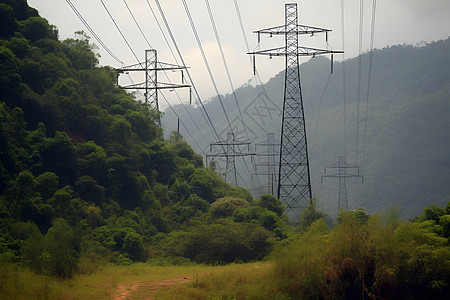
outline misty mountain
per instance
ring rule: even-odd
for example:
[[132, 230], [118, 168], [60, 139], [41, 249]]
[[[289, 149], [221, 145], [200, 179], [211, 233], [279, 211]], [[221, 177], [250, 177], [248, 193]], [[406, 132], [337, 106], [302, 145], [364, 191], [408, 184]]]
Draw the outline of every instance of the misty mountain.
[[[450, 39], [427, 44], [394, 46], [372, 51], [372, 65], [369, 52], [358, 57], [334, 64], [334, 73], [330, 74], [330, 60], [324, 57], [316, 57], [300, 65], [307, 131], [313, 194], [319, 201], [321, 208], [331, 215], [336, 215], [338, 200], [338, 180], [326, 178], [320, 183], [325, 167], [337, 162], [340, 156], [345, 156], [347, 162], [359, 166], [359, 171], [364, 177], [363, 185], [357, 178], [347, 178], [347, 189], [349, 209], [364, 207], [369, 212], [388, 210], [393, 205], [399, 206], [402, 217], [412, 217], [432, 202], [443, 206], [450, 195], [450, 130], [450, 56]], [[255, 85], [253, 79], [235, 91], [236, 96], [228, 94], [220, 96], [237, 139], [251, 141], [255, 153], [254, 144], [266, 141], [268, 133], [274, 133], [276, 141], [280, 139], [281, 117], [284, 86], [284, 70], [262, 85]], [[209, 153], [209, 143], [218, 142], [199, 107], [176, 105], [172, 108], [182, 120], [180, 132], [196, 150], [204, 155]], [[267, 191], [267, 176], [250, 176], [255, 172], [253, 164], [260, 162], [265, 158], [257, 157], [252, 159], [237, 160], [238, 184], [249, 188], [256, 194]], [[221, 140], [225, 140], [229, 125], [217, 96], [204, 105]], [[175, 130], [177, 122], [174, 112], [169, 107], [162, 118], [166, 135]], [[217, 160], [219, 172], [224, 172], [224, 161]], [[357, 169], [348, 169], [353, 174], [357, 174]], [[369, 90], [369, 68], [371, 77]], [[236, 97], [241, 111], [236, 105]]]

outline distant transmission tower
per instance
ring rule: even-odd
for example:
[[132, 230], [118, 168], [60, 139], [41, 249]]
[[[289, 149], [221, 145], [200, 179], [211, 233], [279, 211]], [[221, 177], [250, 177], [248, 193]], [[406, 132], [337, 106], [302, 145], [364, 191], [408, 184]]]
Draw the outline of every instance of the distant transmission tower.
[[[159, 113], [158, 91], [164, 89], [170, 89], [191, 87], [190, 85], [184, 84], [184, 77], [182, 72], [182, 84], [163, 83], [158, 81], [158, 71], [169, 71], [186, 69], [186, 67], [177, 65], [160, 62], [157, 59], [157, 49], [150, 49], [145, 51], [145, 63], [139, 63], [117, 69], [119, 73], [138, 71], [145, 72], [145, 82], [123, 86], [122, 89], [141, 89], [145, 90], [145, 103], [150, 105], [151, 108]], [[158, 113], [158, 123], [161, 124]]]
[[[321, 182], [323, 182], [323, 178], [338, 178], [339, 182], [338, 211], [341, 207], [347, 210], [349, 209], [348, 204], [347, 192], [346, 183], [348, 178], [361, 178], [361, 182], [363, 182], [363, 175], [359, 175], [359, 167], [353, 164], [347, 163], [344, 156], [340, 156], [338, 162], [330, 165], [324, 168], [324, 173], [326, 174], [328, 169], [338, 169], [338, 173], [327, 175], [321, 175]], [[358, 174], [352, 174], [346, 172], [351, 169], [356, 169]]]
[[206, 158], [213, 157], [226, 157], [226, 167], [225, 180], [233, 186], [237, 186], [237, 175], [236, 171], [235, 158], [241, 156], [247, 156], [254, 155], [254, 153], [244, 152], [240, 152], [239, 146], [247, 145], [249, 151], [250, 142], [237, 141], [235, 138], [234, 133], [228, 131], [227, 136], [227, 140], [214, 143], [210, 144], [210, 152], [212, 152], [214, 147], [218, 147], [222, 148], [223, 152], [216, 153], [207, 155]]
[[[267, 133], [267, 140], [260, 143], [255, 143], [255, 148], [256, 156], [265, 158], [267, 160], [254, 163], [255, 171], [254, 175], [259, 176], [267, 176], [267, 193], [271, 194], [276, 195], [276, 187], [278, 176], [277, 170], [279, 165], [275, 158], [279, 156], [279, 151], [280, 143], [274, 140], [274, 133]], [[259, 150], [262, 148], [264, 150]]]
[[284, 56], [286, 60], [285, 81], [282, 122], [279, 168], [279, 174], [277, 197], [285, 203], [287, 212], [298, 209], [304, 208], [310, 205], [312, 196], [311, 191], [310, 174], [304, 113], [301, 89], [299, 65], [299, 56], [314, 56], [324, 54], [343, 53], [342, 51], [334, 51], [326, 49], [320, 49], [304, 47], [300, 47], [298, 42], [299, 36], [307, 34], [312, 36], [317, 33], [325, 33], [327, 43], [328, 37], [328, 32], [332, 30], [302, 25], [298, 25], [297, 4], [291, 3], [285, 5], [285, 25], [265, 29], [256, 31], [259, 44], [261, 34], [274, 35], [285, 35], [285, 47], [264, 50], [248, 53], [253, 55]]

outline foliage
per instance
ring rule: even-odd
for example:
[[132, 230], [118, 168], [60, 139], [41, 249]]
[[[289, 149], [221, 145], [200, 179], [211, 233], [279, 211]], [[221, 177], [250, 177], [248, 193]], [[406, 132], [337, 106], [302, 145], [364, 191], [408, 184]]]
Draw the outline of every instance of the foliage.
[[[373, 296], [378, 298], [427, 299], [444, 298], [449, 291], [450, 255], [448, 240], [439, 236], [428, 227], [425, 221], [402, 223], [395, 227], [390, 224], [383, 224], [380, 217], [366, 215], [363, 210], [341, 212], [337, 226], [330, 231], [323, 219], [317, 220], [286, 249], [281, 250], [277, 257], [275, 276], [279, 290], [288, 292], [293, 299], [343, 298], [352, 299]], [[428, 216], [429, 209], [425, 209], [424, 215]]]
[[186, 257], [198, 263], [212, 263], [219, 264], [235, 262], [244, 262], [261, 259], [270, 252], [271, 246], [268, 239], [271, 235], [269, 231], [256, 224], [244, 223], [236, 223], [228, 219], [221, 219], [213, 223], [196, 224], [183, 231], [172, 232], [159, 243], [156, 244], [160, 252], [162, 251], [169, 256], [179, 256]]
[[211, 215], [215, 218], [221, 218], [230, 217], [237, 208], [243, 208], [248, 206], [248, 202], [242, 199], [238, 198], [228, 197], [223, 197], [225, 198], [220, 198], [213, 203], [210, 208]]
[[[230, 219], [235, 207], [219, 213], [220, 201], [214, 204], [219, 198], [230, 197], [242, 203], [253, 203], [253, 198], [248, 190], [228, 185], [220, 175], [209, 169], [203, 168], [203, 157], [195, 152], [181, 135], [174, 133], [166, 141], [156, 123], [159, 113], [116, 86], [117, 72], [112, 67], [99, 67], [96, 47], [83, 31], [76, 32], [74, 37], [59, 42], [57, 29], [23, 1], [0, 0], [1, 23], [0, 36], [0, 225], [0, 255], [4, 261], [21, 263], [37, 273], [67, 279], [74, 275], [80, 262], [80, 272], [89, 272], [100, 262], [127, 264], [154, 258], [150, 247], [159, 247], [157, 236], [180, 230], [188, 236], [183, 259], [193, 259], [193, 236], [201, 233], [185, 226], [193, 222], [208, 227], [210, 216], [215, 214]], [[217, 225], [225, 233], [222, 239], [235, 238], [226, 255], [215, 256], [207, 251], [209, 261], [220, 262], [261, 258], [269, 249], [268, 239], [273, 234], [256, 225], [242, 224], [229, 220]], [[239, 247], [247, 249], [245, 255], [237, 251]]]

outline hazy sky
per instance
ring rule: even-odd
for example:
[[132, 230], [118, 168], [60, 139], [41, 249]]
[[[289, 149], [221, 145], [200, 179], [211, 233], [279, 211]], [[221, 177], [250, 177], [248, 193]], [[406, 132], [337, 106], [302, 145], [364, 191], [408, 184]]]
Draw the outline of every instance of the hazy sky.
[[[314, 0], [292, 1], [266, 0], [237, 0], [240, 9], [251, 50], [257, 46], [256, 36], [252, 32], [256, 30], [284, 24], [284, 4], [288, 2], [298, 3], [299, 24], [328, 28], [332, 30], [329, 40], [331, 47], [336, 50], [342, 50], [341, 5], [344, 4], [345, 42], [345, 58], [357, 56], [359, 49], [360, 0]], [[422, 41], [433, 41], [447, 38], [450, 34], [450, 0], [377, 0], [374, 43], [376, 48], [400, 44], [415, 44]], [[233, 0], [209, 0], [212, 11], [234, 85], [237, 88], [252, 78], [252, 69], [239, 25]], [[190, 72], [201, 97], [204, 101], [216, 94], [208, 75], [185, 12], [182, 0], [159, 0]], [[100, 0], [71, 0], [76, 7], [95, 32], [112, 51], [127, 65], [136, 63], [136, 60], [110, 19]], [[186, 0], [221, 94], [227, 93], [231, 91], [216, 42], [204, 0]], [[126, 0], [152, 47], [157, 49], [160, 62], [176, 63], [149, 8], [149, 2], [167, 34], [154, 0]], [[37, 9], [42, 16], [58, 27], [61, 39], [73, 37], [75, 31], [81, 30], [88, 31], [71, 9], [65, 0], [28, 0], [29, 5]], [[145, 49], [149, 48], [139, 31], [125, 5], [123, 0], [103, 0], [120, 27], [123, 33], [139, 58], [143, 59]], [[266, 57], [258, 57], [256, 66], [264, 82], [283, 69], [284, 61], [281, 57], [270, 60]], [[370, 43], [370, 31], [373, 0], [363, 0], [363, 52], [368, 50]], [[301, 44], [307, 46], [326, 47], [324, 36], [301, 37]], [[284, 46], [284, 41], [282, 37], [262, 38], [261, 49]], [[101, 65], [121, 66], [100, 47]], [[129, 79], [125, 76], [121, 76], [121, 84], [129, 84]], [[180, 75], [171, 75], [171, 81], [180, 81]], [[187, 99], [186, 92], [180, 91], [181, 98]], [[140, 77], [134, 77], [135, 82], [141, 81]], [[167, 81], [163, 74], [160, 81]], [[167, 98], [173, 99], [167, 90]], [[343, 59], [342, 55], [334, 59]]]

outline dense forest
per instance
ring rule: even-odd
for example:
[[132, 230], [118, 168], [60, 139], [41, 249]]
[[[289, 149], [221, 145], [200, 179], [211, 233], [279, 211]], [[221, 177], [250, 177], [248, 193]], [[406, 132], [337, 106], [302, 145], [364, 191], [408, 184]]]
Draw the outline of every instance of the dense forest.
[[[57, 28], [51, 25], [23, 0], [0, 0], [0, 270], [0, 298], [9, 298], [10, 287], [22, 284], [15, 270], [29, 270], [38, 276], [70, 280], [76, 275], [95, 273], [102, 264], [126, 265], [139, 262], [151, 265], [170, 264], [178, 265], [199, 263], [222, 264], [272, 259], [275, 263], [276, 285], [271, 292], [261, 288], [270, 299], [325, 298], [359, 298], [370, 295], [392, 298], [419, 296], [423, 298], [443, 297], [450, 290], [450, 206], [428, 206], [420, 216], [406, 222], [399, 220], [399, 211], [394, 207], [385, 216], [369, 215], [362, 209], [341, 212], [335, 223], [313, 204], [301, 213], [298, 224], [291, 224], [280, 201], [272, 195], [264, 194], [255, 199], [247, 188], [229, 186], [218, 173], [203, 165], [203, 157], [195, 152], [181, 134], [172, 131], [164, 138], [162, 129], [156, 125], [159, 114], [116, 86], [117, 71], [110, 67], [100, 66], [93, 44], [84, 32], [76, 32], [74, 37], [60, 42]], [[15, 293], [27, 293], [19, 288], [15, 288]]]
[[[286, 223], [279, 200], [272, 196], [265, 196], [255, 201], [247, 189], [230, 187], [217, 173], [203, 167], [203, 158], [192, 150], [183, 137], [174, 132], [166, 141], [159, 127], [155, 125], [157, 114], [115, 85], [117, 74], [113, 68], [98, 66], [98, 57], [93, 53], [94, 46], [83, 32], [77, 32], [74, 38], [58, 41], [57, 29], [39, 16], [36, 10], [28, 7], [26, 1], [1, 1], [0, 80], [0, 146], [1, 160], [0, 167], [1, 255], [3, 260], [20, 261], [38, 271], [51, 266], [50, 272], [69, 278], [75, 269], [77, 258], [81, 256], [121, 263], [144, 261], [153, 257], [176, 256], [203, 262], [227, 262], [262, 258], [269, 250], [269, 238], [284, 238]], [[230, 217], [238, 207], [239, 216]]]

